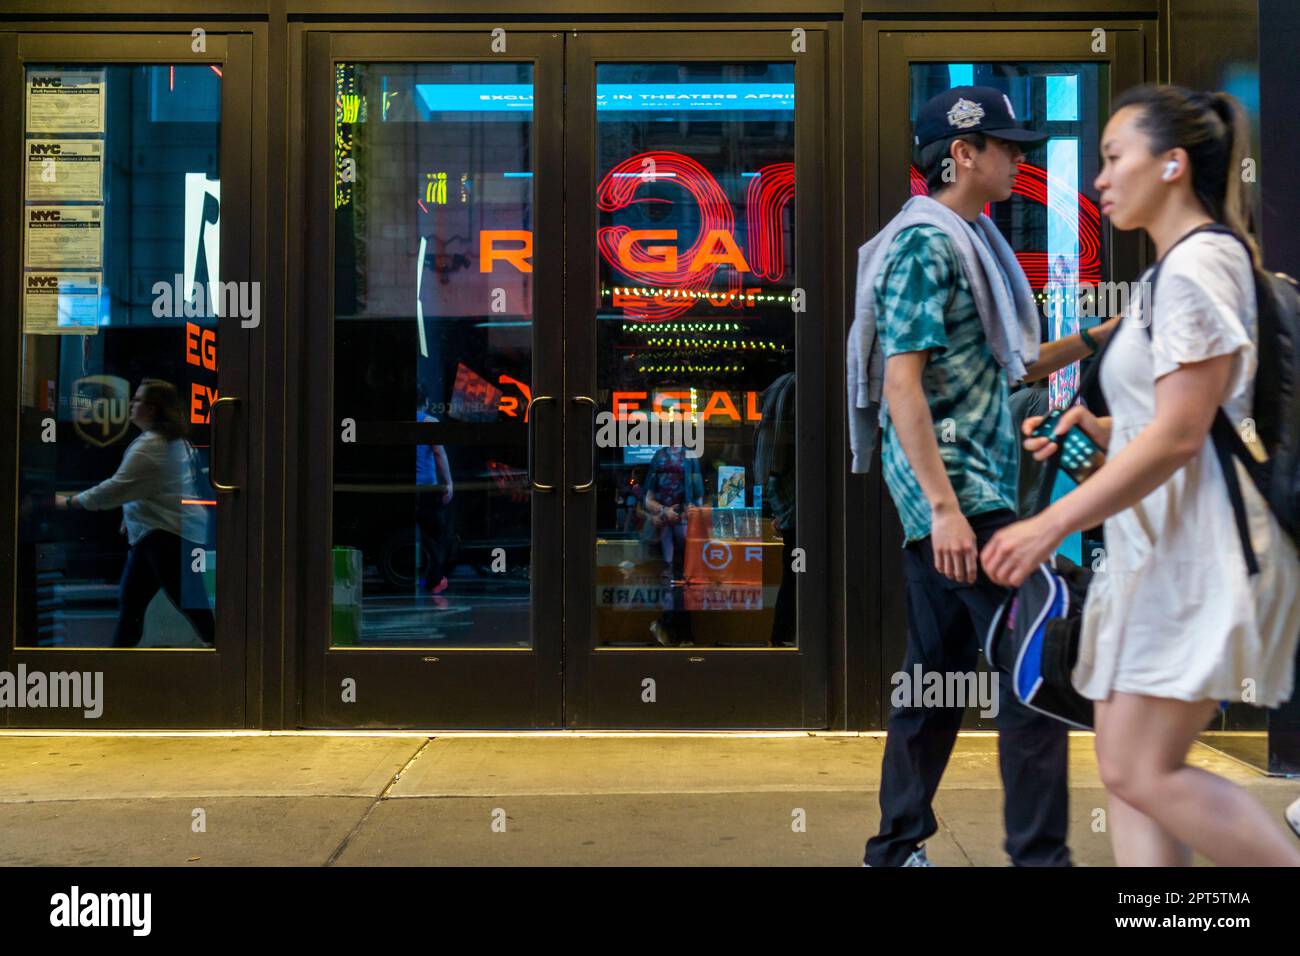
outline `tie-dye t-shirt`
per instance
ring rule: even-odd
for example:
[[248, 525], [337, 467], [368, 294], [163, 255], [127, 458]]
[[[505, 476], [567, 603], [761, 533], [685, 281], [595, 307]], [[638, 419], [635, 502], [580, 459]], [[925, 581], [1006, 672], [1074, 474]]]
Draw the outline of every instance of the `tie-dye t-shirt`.
[[[901, 231], [893, 240], [875, 282], [879, 334], [884, 357], [912, 351], [933, 350], [921, 377], [941, 457], [963, 514], [968, 517], [999, 509], [1016, 510], [1019, 455], [1008, 402], [1009, 393], [1004, 372], [992, 354], [966, 277], [951, 242], [940, 228], [918, 225]], [[885, 481], [901, 518], [908, 543], [930, 535], [931, 510], [903, 450], [884, 403], [882, 457]]]

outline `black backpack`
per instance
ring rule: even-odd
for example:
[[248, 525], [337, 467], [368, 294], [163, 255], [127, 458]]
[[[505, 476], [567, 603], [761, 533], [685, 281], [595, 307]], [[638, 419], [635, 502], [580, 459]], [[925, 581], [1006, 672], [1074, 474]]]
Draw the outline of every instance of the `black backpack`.
[[[1253, 576], [1259, 569], [1250, 540], [1244, 504], [1232, 458], [1240, 460], [1285, 532], [1300, 546], [1300, 287], [1290, 276], [1254, 268], [1257, 309], [1258, 361], [1251, 412], [1257, 437], [1269, 455], [1267, 462], [1258, 463], [1221, 407], [1217, 413], [1210, 433], [1225, 476], [1248, 570]], [[1243, 238], [1226, 225], [1214, 223], [1196, 228], [1178, 240], [1175, 246], [1195, 234], [1209, 232], [1230, 235], [1245, 244]], [[1159, 263], [1150, 278], [1152, 286], [1152, 310], [1153, 314]], [[1150, 338], [1152, 321], [1150, 316], [1143, 327]]]

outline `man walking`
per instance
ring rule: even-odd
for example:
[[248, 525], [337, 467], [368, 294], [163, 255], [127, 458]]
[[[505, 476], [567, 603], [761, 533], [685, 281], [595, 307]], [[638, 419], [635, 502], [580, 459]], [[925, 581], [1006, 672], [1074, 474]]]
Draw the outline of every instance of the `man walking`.
[[[1039, 347], [1040, 321], [1033, 293], [1008, 244], [982, 209], [1010, 197], [1023, 145], [1047, 138], [1022, 127], [1007, 96], [990, 87], [957, 87], [932, 98], [919, 112], [915, 137], [931, 195], [913, 197], [887, 226], [859, 251], [857, 313], [849, 343], [849, 404], [855, 472], [868, 470], [878, 420], [883, 432], [882, 457], [885, 480], [903, 523], [908, 623], [905, 674], [938, 672], [947, 687], [950, 673], [974, 674], [981, 640], [1004, 593], [979, 569], [978, 552], [996, 530], [1016, 520], [1018, 440], [1011, 421], [1008, 383], [1037, 377], [1090, 351], [1072, 339]], [[1070, 865], [1067, 837], [1067, 726], [1019, 704], [1007, 679], [998, 681], [999, 764], [1005, 793], [1006, 851], [1015, 865]], [[959, 701], [945, 700], [941, 706], [917, 706], [915, 697], [891, 709], [882, 771], [880, 831], [867, 842], [864, 863], [871, 866], [928, 866], [924, 842], [938, 830], [931, 805], [964, 715]]]

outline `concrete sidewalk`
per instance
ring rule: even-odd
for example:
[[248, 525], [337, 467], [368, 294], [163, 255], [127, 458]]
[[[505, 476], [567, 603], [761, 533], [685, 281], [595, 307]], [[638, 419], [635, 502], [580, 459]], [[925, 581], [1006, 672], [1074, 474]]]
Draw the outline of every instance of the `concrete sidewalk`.
[[[823, 735], [749, 736], [333, 735], [41, 736], [0, 734], [0, 865], [860, 865], [863, 840], [874, 831], [883, 737]], [[1004, 866], [995, 736], [962, 736], [935, 803], [941, 831], [928, 843], [929, 857], [938, 865]], [[1102, 867], [1113, 863], [1108, 836], [1092, 827], [1105, 803], [1088, 734], [1071, 737], [1071, 840], [1077, 863]], [[1207, 746], [1196, 745], [1191, 761], [1246, 786], [1277, 815], [1300, 791], [1300, 781], [1271, 779]], [[806, 831], [791, 828], [801, 810]], [[207, 831], [193, 832], [199, 815]]]

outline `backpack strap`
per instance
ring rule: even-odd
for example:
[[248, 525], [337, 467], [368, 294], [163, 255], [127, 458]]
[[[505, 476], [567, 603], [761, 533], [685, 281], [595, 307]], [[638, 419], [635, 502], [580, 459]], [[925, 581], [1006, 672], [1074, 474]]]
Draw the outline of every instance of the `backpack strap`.
[[[1211, 429], [1211, 437], [1225, 480], [1248, 573], [1251, 577], [1259, 572], [1257, 557], [1251, 541], [1244, 499], [1233, 461], [1234, 457], [1241, 458], [1254, 479], [1255, 461], [1224, 411], [1218, 407]], [[1174, 248], [1195, 234], [1207, 232], [1231, 235], [1246, 244], [1235, 231], [1220, 223], [1211, 223], [1191, 230], [1173, 244], [1157, 264], [1150, 280], [1152, 285], [1151, 304], [1152, 313], [1143, 325], [1149, 341], [1152, 337], [1156, 283], [1162, 262]]]
[[1239, 445], [1246, 458], [1250, 458], [1243, 441], [1221, 408], [1217, 412], [1211, 431], [1217, 456], [1226, 481], [1239, 537], [1249, 575], [1253, 576], [1259, 572], [1257, 558], [1251, 541], [1244, 500], [1235, 466], [1233, 444]]

